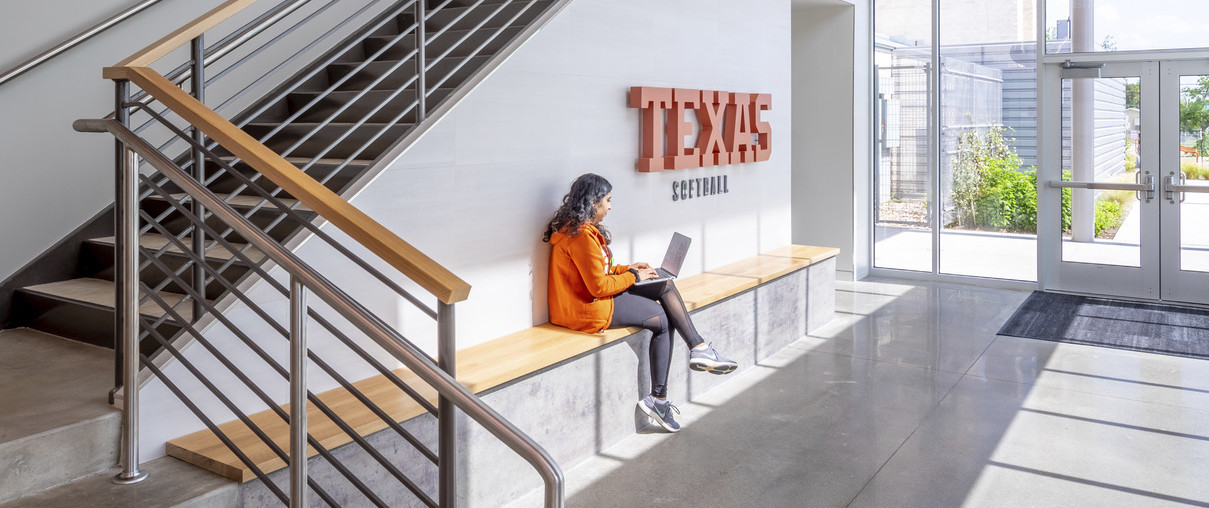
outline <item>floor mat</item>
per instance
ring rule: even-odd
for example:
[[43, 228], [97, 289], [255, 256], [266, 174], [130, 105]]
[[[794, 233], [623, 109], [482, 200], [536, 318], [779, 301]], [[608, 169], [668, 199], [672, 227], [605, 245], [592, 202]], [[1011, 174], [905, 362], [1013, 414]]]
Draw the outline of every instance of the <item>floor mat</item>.
[[1102, 346], [1199, 358], [1209, 358], [1209, 309], [1182, 306], [1156, 302], [1150, 303], [1124, 301], [1093, 297], [1035, 291], [1023, 303], [999, 331], [1000, 335]]

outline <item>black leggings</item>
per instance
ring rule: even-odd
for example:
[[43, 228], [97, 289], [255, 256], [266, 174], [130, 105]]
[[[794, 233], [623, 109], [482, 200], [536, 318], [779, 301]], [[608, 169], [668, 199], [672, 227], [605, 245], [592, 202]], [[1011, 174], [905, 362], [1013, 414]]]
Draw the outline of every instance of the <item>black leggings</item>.
[[652, 386], [651, 395], [658, 398], [666, 398], [668, 373], [672, 354], [671, 329], [677, 331], [691, 349], [704, 342], [692, 323], [682, 298], [672, 281], [631, 286], [628, 290], [614, 296], [614, 309], [610, 328], [619, 328], [631, 326], [640, 326], [653, 332], [649, 347], [649, 358]]

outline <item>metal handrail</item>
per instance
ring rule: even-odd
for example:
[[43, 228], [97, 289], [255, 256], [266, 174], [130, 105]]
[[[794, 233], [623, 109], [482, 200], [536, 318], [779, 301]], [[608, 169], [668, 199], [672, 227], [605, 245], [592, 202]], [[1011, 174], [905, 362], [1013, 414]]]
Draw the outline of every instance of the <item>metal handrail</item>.
[[[141, 157], [192, 198], [201, 202], [208, 211], [232, 228], [292, 277], [291, 287], [307, 289], [436, 390], [441, 397], [447, 399], [537, 469], [545, 485], [545, 506], [562, 507], [564, 494], [564, 478], [560, 468], [548, 452], [433, 363], [425, 353], [406, 341], [392, 328], [284, 247], [279, 244], [182, 170], [170, 159], [116, 120], [99, 119], [95, 120], [78, 120], [73, 126], [79, 132], [108, 132], [125, 145], [130, 152]], [[126, 158], [129, 171], [137, 171], [133, 154]], [[136, 389], [128, 392], [127, 405], [137, 405], [137, 397], [129, 397]], [[448, 311], [452, 306], [439, 302], [439, 310]], [[128, 407], [126, 413], [137, 413], [137, 407]], [[135, 348], [126, 354], [139, 355]], [[451, 316], [450, 312], [443, 312], [443, 317]]]
[[77, 34], [30, 59], [0, 74], [0, 86], [5, 83], [37, 67], [62, 53], [67, 51], [114, 26], [139, 13], [162, 0], [145, 0]]

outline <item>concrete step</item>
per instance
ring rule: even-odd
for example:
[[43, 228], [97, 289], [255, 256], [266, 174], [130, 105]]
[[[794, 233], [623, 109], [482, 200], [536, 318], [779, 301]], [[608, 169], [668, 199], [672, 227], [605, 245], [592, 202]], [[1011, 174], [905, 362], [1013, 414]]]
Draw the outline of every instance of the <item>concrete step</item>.
[[113, 385], [113, 351], [30, 329], [22, 328], [0, 331], [0, 479], [0, 504], [38, 492], [114, 466], [118, 461], [120, 413], [107, 404], [108, 391]]
[[32, 495], [1, 504], [0, 508], [52, 508], [75, 507], [105, 508], [148, 507], [201, 508], [225, 508], [239, 505], [239, 487], [237, 483], [170, 457], [164, 457], [143, 463], [140, 469], [148, 473], [148, 477], [141, 482], [130, 485], [116, 485], [111, 480], [121, 470], [116, 467], [85, 476], [69, 483]]

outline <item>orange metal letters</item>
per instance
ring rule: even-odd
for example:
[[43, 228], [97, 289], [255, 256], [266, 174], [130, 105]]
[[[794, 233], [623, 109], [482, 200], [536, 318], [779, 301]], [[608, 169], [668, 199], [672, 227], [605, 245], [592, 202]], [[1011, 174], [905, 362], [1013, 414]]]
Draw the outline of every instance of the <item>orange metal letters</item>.
[[[771, 109], [771, 95], [689, 89], [635, 86], [630, 88], [629, 107], [641, 109], [641, 152], [637, 164], [639, 172], [653, 172], [745, 162], [756, 162], [768, 160], [771, 153], [771, 125], [761, 119], [761, 112]], [[694, 143], [686, 143], [685, 138], [691, 134], [693, 123], [685, 117], [687, 110], [693, 110], [700, 128]], [[666, 123], [664, 119], [665, 110], [668, 117]]]

